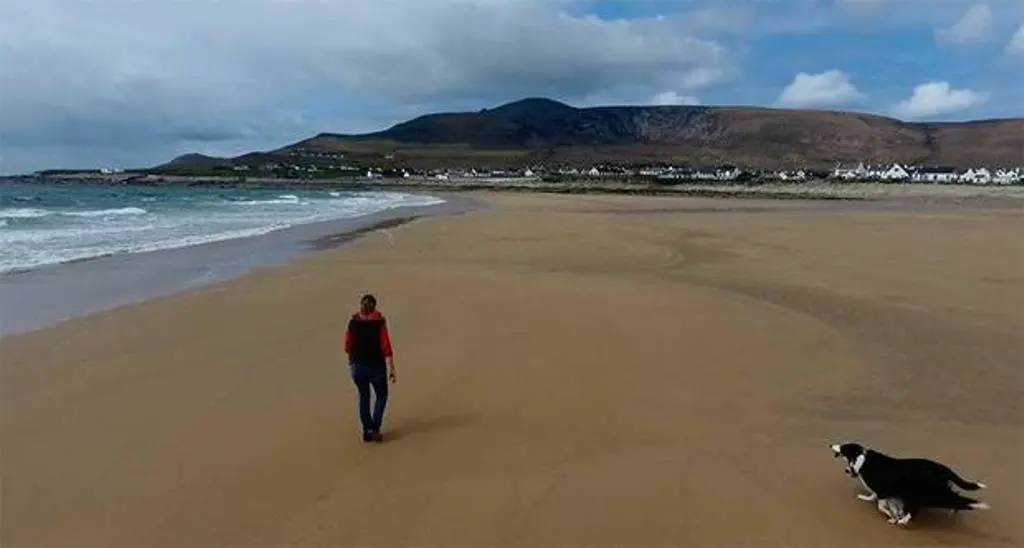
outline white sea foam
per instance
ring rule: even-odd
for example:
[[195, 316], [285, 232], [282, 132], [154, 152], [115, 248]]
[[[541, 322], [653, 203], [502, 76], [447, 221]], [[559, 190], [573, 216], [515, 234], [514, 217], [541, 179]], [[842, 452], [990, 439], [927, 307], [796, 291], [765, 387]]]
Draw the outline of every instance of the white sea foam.
[[258, 236], [288, 227], [290, 225], [271, 225], [257, 228], [231, 230], [214, 234], [185, 236], [158, 241], [142, 242], [125, 242], [119, 245], [98, 245], [60, 250], [41, 248], [32, 254], [32, 262], [28, 265], [0, 265], [0, 273], [9, 272], [29, 268], [57, 264], [79, 260], [125, 253], [139, 253], [173, 249], [248, 237]]
[[0, 218], [6, 226], [0, 234], [0, 273], [114, 254], [144, 252], [185, 247], [264, 234], [296, 225], [329, 220], [359, 217], [403, 206], [426, 206], [444, 203], [443, 199], [427, 196], [367, 192], [352, 194], [283, 194], [265, 199], [247, 199], [182, 197], [175, 208], [160, 200], [147, 200], [147, 209], [131, 205], [75, 211], [37, 208], [0, 208]]
[[56, 215], [62, 215], [76, 217], [103, 217], [123, 215], [144, 215], [148, 213], [147, 210], [136, 207], [123, 207], [121, 208], [116, 208], [96, 210], [74, 211], [51, 210], [35, 208], [16, 208], [0, 209], [0, 218], [13, 219], [22, 219], [41, 218]]
[[267, 200], [240, 200], [229, 202], [233, 205], [240, 206], [263, 205], [285, 205], [298, 204], [299, 200], [279, 199], [271, 199]]
[[284, 194], [272, 199], [258, 200], [234, 200], [230, 202], [235, 205], [273, 205], [296, 204], [302, 203], [298, 196], [290, 194]]
[[136, 207], [125, 207], [119, 208], [85, 211], [68, 211], [60, 212], [60, 214], [65, 215], [79, 217], [103, 217], [123, 215], [144, 215], [149, 212], [144, 209]]
[[52, 212], [46, 210], [34, 208], [10, 208], [8, 209], [0, 209], [0, 218], [14, 219], [25, 218], [38, 218], [47, 216], [52, 214]]

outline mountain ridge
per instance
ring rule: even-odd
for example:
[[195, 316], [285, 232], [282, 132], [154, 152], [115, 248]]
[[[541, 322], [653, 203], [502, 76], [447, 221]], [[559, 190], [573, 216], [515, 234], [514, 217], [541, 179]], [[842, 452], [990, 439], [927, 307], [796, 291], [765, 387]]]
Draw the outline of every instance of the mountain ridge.
[[797, 109], [754, 106], [666, 105], [576, 107], [544, 97], [529, 97], [482, 110], [427, 113], [374, 132], [355, 134], [325, 132], [262, 154], [280, 156], [309, 153], [342, 154], [354, 160], [399, 163], [412, 167], [478, 164], [513, 167], [549, 163], [725, 163], [756, 169], [803, 167], [828, 167], [838, 162], [893, 162], [961, 167], [999, 167], [1024, 165], [1024, 118], [996, 118], [951, 122], [910, 122], [877, 114], [821, 109]]

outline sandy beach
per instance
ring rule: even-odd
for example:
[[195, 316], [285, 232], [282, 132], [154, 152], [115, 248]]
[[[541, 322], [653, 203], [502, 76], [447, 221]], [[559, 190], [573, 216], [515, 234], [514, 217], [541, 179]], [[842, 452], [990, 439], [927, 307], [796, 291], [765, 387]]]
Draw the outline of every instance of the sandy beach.
[[[1020, 237], [1024, 215], [1018, 203], [898, 207], [786, 201], [478, 193], [472, 196], [494, 207], [396, 225], [243, 277], [2, 338], [2, 546], [6, 547], [610, 547], [699, 546], [707, 547], [1024, 546], [1024, 369], [1024, 246]], [[832, 457], [828, 444], [853, 439], [894, 455], [934, 457], [989, 488], [980, 492], [990, 511], [926, 515], [906, 529], [889, 526]], [[363, 291], [375, 292], [391, 328], [398, 372], [385, 422], [385, 444], [363, 444], [355, 411], [355, 392], [341, 353], [342, 329]]]

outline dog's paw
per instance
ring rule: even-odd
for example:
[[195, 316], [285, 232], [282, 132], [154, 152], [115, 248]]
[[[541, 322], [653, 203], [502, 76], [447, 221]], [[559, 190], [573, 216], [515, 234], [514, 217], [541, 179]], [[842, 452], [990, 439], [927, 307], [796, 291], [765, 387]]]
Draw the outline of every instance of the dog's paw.
[[875, 494], [867, 495], [859, 494], [858, 493], [857, 498], [861, 500], [871, 502], [875, 501], [877, 496]]
[[911, 520], [912, 519], [912, 515], [908, 513], [904, 515], [897, 520], [897, 523], [902, 526], [907, 526]]

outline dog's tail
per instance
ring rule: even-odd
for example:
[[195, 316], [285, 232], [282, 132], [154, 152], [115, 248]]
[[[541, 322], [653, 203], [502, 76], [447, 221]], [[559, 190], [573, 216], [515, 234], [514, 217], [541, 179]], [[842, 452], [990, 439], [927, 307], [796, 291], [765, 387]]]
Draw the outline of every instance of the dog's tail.
[[945, 507], [954, 510], [987, 510], [991, 508], [987, 503], [963, 496], [955, 493], [950, 492], [934, 501], [938, 506]]
[[987, 488], [986, 484], [979, 482], [971, 482], [959, 477], [955, 472], [950, 471], [950, 481], [962, 489], [972, 491]]

